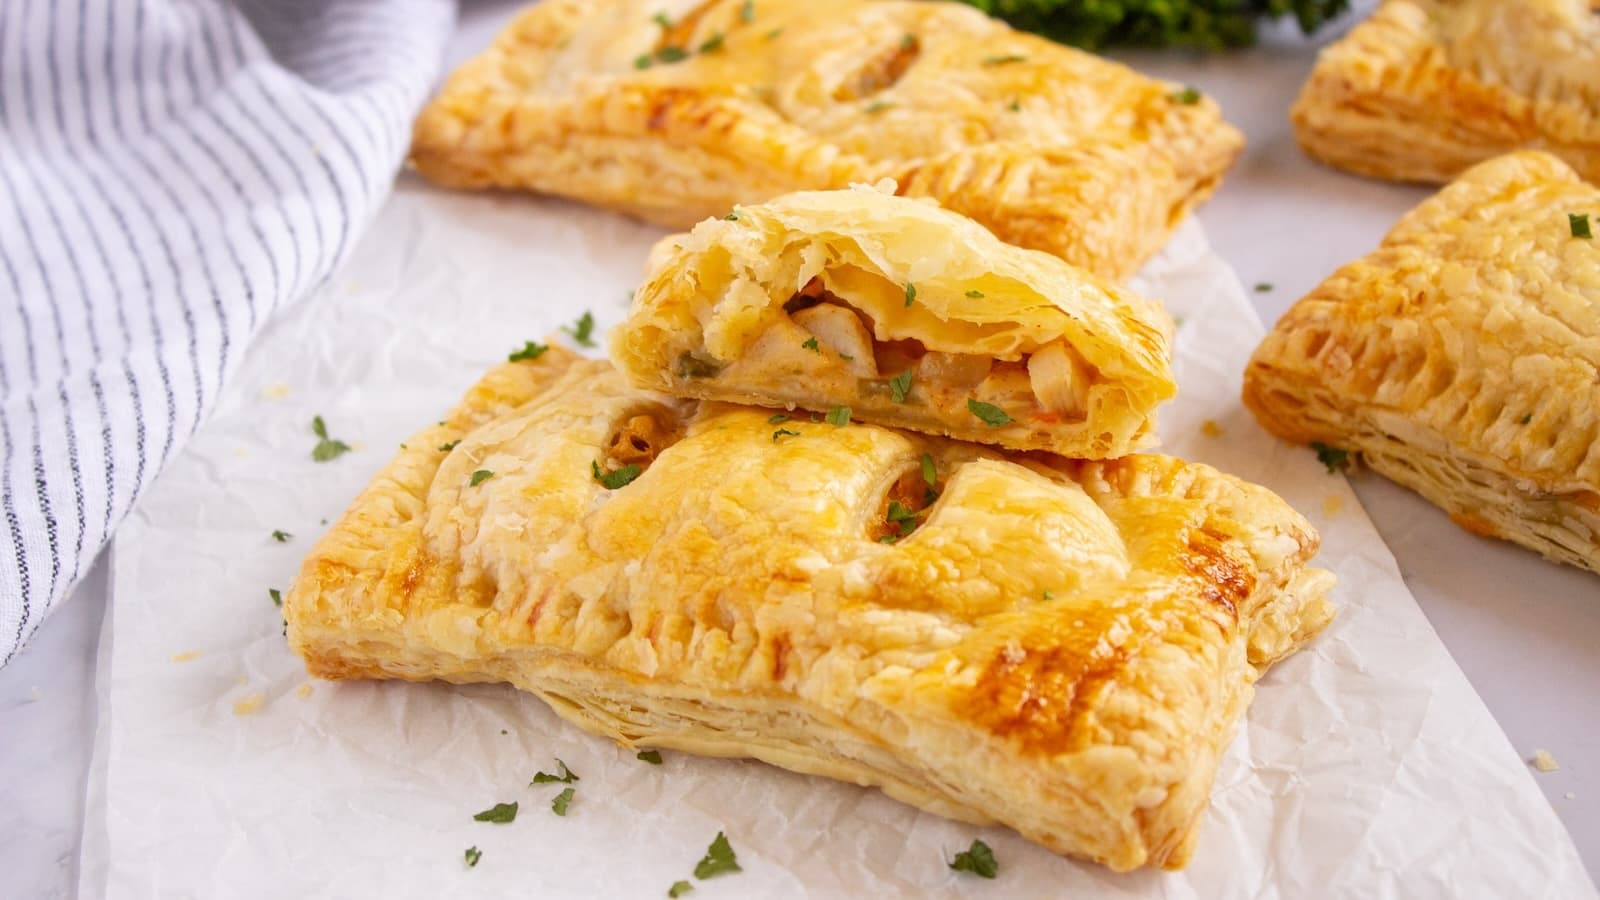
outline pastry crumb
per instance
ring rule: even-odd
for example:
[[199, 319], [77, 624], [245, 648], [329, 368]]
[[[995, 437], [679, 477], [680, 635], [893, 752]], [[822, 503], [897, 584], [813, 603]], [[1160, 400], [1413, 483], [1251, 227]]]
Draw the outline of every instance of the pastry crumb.
[[233, 702], [233, 710], [235, 715], [247, 715], [255, 712], [263, 705], [265, 698], [261, 692], [253, 692]]
[[1323, 504], [1323, 510], [1325, 515], [1330, 517], [1338, 515], [1342, 511], [1343, 505], [1343, 497], [1336, 494], [1330, 494], [1325, 497]]
[[1530, 761], [1536, 770], [1547, 773], [1559, 771], [1559, 765], [1556, 759], [1545, 749], [1535, 749]]
[[1564, 798], [1570, 800], [1576, 799], [1576, 792], [1569, 791], [1564, 794]]
[[239, 458], [243, 458], [249, 456], [249, 449], [245, 447], [239, 447], [234, 449], [234, 455]]
[[311, 696], [314, 687], [309, 683], [304, 683], [298, 687], [295, 692], [296, 697], [303, 699]]
[[240, 686], [244, 686], [249, 682], [246, 676], [242, 675], [238, 677], [236, 684]]
[[289, 394], [290, 390], [287, 384], [280, 382], [266, 386], [261, 393], [264, 398], [273, 400], [286, 398]]
[[184, 651], [170, 655], [170, 661], [176, 663], [184, 663], [193, 661], [201, 657], [201, 651]]
[[31, 686], [31, 702], [37, 702], [42, 700], [42, 693], [39, 687], [35, 685], [36, 686]]
[[1202, 422], [1200, 430], [1206, 437], [1215, 438], [1221, 437], [1225, 433], [1223, 428], [1214, 420], [1207, 419]]

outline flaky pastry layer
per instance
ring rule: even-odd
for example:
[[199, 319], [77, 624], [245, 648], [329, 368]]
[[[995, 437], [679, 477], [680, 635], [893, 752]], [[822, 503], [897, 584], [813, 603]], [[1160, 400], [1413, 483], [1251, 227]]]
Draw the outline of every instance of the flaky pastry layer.
[[1125, 278], [1156, 251], [1186, 212], [1211, 193], [1244, 144], [1212, 101], [1105, 60], [1024, 34], [961, 4], [904, 0], [761, 0], [546, 0], [522, 13], [487, 51], [461, 67], [415, 123], [411, 161], [423, 175], [449, 186], [520, 188], [572, 197], [676, 228], [790, 191], [835, 188], [891, 176], [907, 195], [928, 196], [985, 224], [1010, 243], [1045, 250], [1106, 277]]
[[1309, 155], [1331, 165], [1371, 176], [1400, 180], [1444, 183], [1476, 163], [1518, 149], [1542, 149], [1561, 157], [1591, 181], [1600, 180], [1600, 14], [1585, 0], [1386, 0], [1370, 18], [1323, 52], [1290, 113], [1299, 142]]
[[1470, 531], [1515, 542], [1561, 562], [1600, 572], [1600, 245], [1574, 235], [1570, 215], [1584, 215], [1600, 226], [1600, 190], [1584, 182], [1567, 165], [1547, 153], [1523, 152], [1480, 164], [1403, 218], [1372, 254], [1345, 266], [1291, 308], [1257, 349], [1245, 374], [1244, 401], [1266, 428], [1292, 441], [1324, 443], [1359, 451], [1372, 468], [1429, 498]]
[[[680, 401], [630, 388], [610, 366], [553, 349], [538, 359], [493, 369], [446, 421], [413, 437], [312, 551], [284, 603], [290, 643], [319, 677], [508, 682], [538, 695], [577, 726], [626, 744], [761, 761], [876, 788], [927, 810], [976, 822], [1000, 821], [1052, 849], [1116, 867], [1181, 866], [1190, 855], [1218, 762], [1262, 668], [1306, 641], [1329, 620], [1331, 574], [1304, 565], [1318, 545], [1312, 528], [1273, 494], [1203, 466], [1154, 455], [1098, 464], [1018, 455], [871, 426], [770, 421], [769, 411]], [[884, 507], [910, 480], [925, 504], [885, 536]], [[642, 470], [627, 484], [612, 481], [624, 456]]]
[[1157, 305], [1044, 253], [1007, 246], [977, 223], [926, 200], [910, 200], [860, 185], [854, 190], [795, 193], [706, 222], [659, 245], [627, 320], [612, 336], [613, 356], [634, 385], [682, 396], [827, 412], [843, 407], [859, 420], [1019, 449], [1043, 449], [1074, 458], [1118, 458], [1154, 441], [1155, 407], [1177, 393], [1169, 364], [1171, 321]]

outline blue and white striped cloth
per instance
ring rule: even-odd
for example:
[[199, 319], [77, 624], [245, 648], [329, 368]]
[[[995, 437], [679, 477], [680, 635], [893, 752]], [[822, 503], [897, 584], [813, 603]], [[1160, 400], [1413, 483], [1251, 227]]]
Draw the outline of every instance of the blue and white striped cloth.
[[5, 0], [0, 5], [0, 666], [9, 661], [83, 572], [148, 486], [203, 420], [258, 329], [276, 310], [307, 295], [331, 274], [386, 193], [406, 150], [411, 120], [436, 75], [455, 12], [449, 0]]

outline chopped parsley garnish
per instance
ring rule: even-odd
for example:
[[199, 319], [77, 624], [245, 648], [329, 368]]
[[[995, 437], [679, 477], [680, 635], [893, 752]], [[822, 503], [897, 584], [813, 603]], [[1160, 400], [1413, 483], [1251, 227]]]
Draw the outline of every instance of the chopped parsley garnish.
[[1272, 283], [1260, 282], [1254, 285], [1254, 291], [1258, 293], [1268, 292], [1274, 289]]
[[535, 360], [548, 350], [548, 346], [535, 341], [526, 341], [522, 349], [512, 352], [508, 357], [508, 362], [515, 362], [527, 360]]
[[931, 489], [936, 487], [937, 483], [937, 472], [934, 461], [930, 453], [924, 452], [921, 457], [921, 474], [927, 486]]
[[699, 46], [698, 51], [702, 54], [712, 53], [722, 49], [724, 45], [725, 37], [723, 33], [717, 32], [705, 41]]
[[464, 854], [465, 863], [469, 867], [475, 867], [481, 859], [482, 853], [476, 846], [468, 848]]
[[557, 758], [557, 774], [553, 774], [542, 771], [538, 772], [533, 778], [529, 785], [549, 783], [572, 783], [580, 780], [579, 776], [569, 770], [563, 761]]
[[967, 407], [972, 414], [991, 427], [999, 427], [1012, 422], [1012, 418], [1003, 410], [999, 407], [970, 397], [967, 402]]
[[268, 590], [269, 596], [275, 606], [280, 607], [282, 606], [282, 599], [280, 590], [274, 588]]
[[485, 481], [493, 477], [495, 473], [490, 470], [484, 470], [480, 469], [473, 472], [470, 478], [470, 486], [476, 487]]
[[785, 436], [799, 436], [800, 432], [795, 431], [788, 429], [778, 429], [772, 433], [772, 441], [775, 443]]
[[1572, 237], [1584, 239], [1593, 239], [1588, 215], [1580, 213], [1569, 213], [1569, 225]]
[[1025, 61], [1026, 57], [1018, 54], [1009, 54], [1005, 55], [998, 55], [986, 57], [982, 61], [983, 66], [996, 66], [1022, 62]]
[[893, 544], [897, 542], [900, 537], [894, 533], [889, 533], [879, 537], [878, 542], [886, 544]]
[[653, 60], [650, 54], [642, 54], [636, 57], [633, 64], [636, 69], [647, 69], [653, 64]]
[[669, 898], [678, 898], [694, 889], [692, 884], [685, 880], [679, 880], [672, 884], [667, 893]]
[[640, 751], [635, 758], [653, 765], [662, 765], [662, 758], [659, 751], [654, 749]]
[[820, 354], [820, 347], [816, 337], [813, 336], [805, 341], [801, 345], [804, 349], [808, 349]]
[[688, 57], [688, 52], [681, 47], [673, 46], [665, 46], [656, 51], [655, 56], [658, 61], [664, 63], [673, 63], [681, 61]]
[[847, 426], [850, 423], [852, 410], [849, 406], [840, 405], [832, 408], [826, 415], [825, 419], [828, 423], [837, 427]]
[[874, 114], [881, 113], [894, 105], [886, 101], [879, 100], [869, 104], [864, 108], [864, 112], [868, 114]]
[[986, 297], [984, 293], [975, 289], [974, 290], [970, 290], [965, 293], [966, 298], [979, 299]]
[[1180, 105], [1193, 105], [1199, 102], [1202, 95], [1197, 89], [1191, 86], [1187, 86], [1182, 89], [1169, 94], [1169, 98]]
[[737, 208], [736, 208], [726, 215], [722, 217], [725, 221], [737, 221], [741, 218]]
[[719, 831], [710, 845], [703, 859], [696, 865], [693, 873], [696, 878], [702, 880], [724, 874], [743, 871], [737, 862], [736, 855], [724, 834]]
[[511, 823], [515, 819], [518, 809], [518, 802], [498, 803], [489, 809], [472, 816], [475, 821], [503, 824]]
[[691, 351], [685, 351], [678, 356], [677, 365], [678, 374], [682, 377], [696, 378], [701, 377], [713, 377], [719, 373], [722, 366], [714, 361], [702, 358], [696, 355]]
[[1042, 598], [1044, 601], [1049, 602], [1053, 600], [1053, 595], [1052, 591], [1048, 590], [1044, 590], [1042, 593]]
[[568, 787], [561, 791], [552, 801], [551, 807], [553, 812], [559, 816], [565, 816], [575, 794], [575, 788]]
[[351, 447], [342, 441], [330, 439], [322, 416], [318, 415], [313, 417], [312, 430], [318, 441], [312, 452], [313, 460], [319, 462], [329, 461], [351, 450]]
[[966, 871], [983, 878], [994, 879], [998, 871], [998, 863], [990, 847], [982, 841], [975, 839], [968, 850], [960, 852], [948, 864], [949, 868], [958, 871]]
[[913, 283], [907, 282], [905, 289], [905, 306], [910, 307], [913, 303], [917, 295], [916, 287]]
[[910, 33], [904, 33], [899, 44], [901, 48], [907, 50], [915, 48], [918, 42], [917, 35]]
[[643, 469], [637, 464], [628, 464], [620, 467], [610, 472], [602, 472], [597, 461], [591, 461], [593, 478], [609, 490], [616, 490], [629, 484], [637, 478]]
[[783, 422], [788, 421], [790, 417], [786, 414], [780, 413], [769, 417], [768, 422], [770, 424], [779, 424]]
[[585, 347], [592, 347], [596, 346], [592, 338], [595, 323], [591, 312], [586, 311], [572, 327], [563, 327], [562, 330], [572, 336], [579, 345]]
[[1520, 424], [1525, 425], [1529, 424], [1532, 418], [1532, 414], [1530, 413], [1525, 415], [1520, 419]]
[[890, 525], [895, 527], [901, 537], [908, 535], [916, 528], [919, 512], [901, 504], [897, 501], [890, 501], [886, 515], [886, 519]]
[[450, 441], [442, 444], [437, 448], [439, 452], [449, 452], [459, 445], [460, 439]]
[[292, 534], [281, 530], [273, 530], [271, 533], [271, 537], [276, 541], [280, 543], [286, 543], [292, 536]]
[[780, 36], [784, 29], [783, 27], [778, 27], [772, 29], [764, 34], [764, 39], [770, 41], [775, 39]]
[[1020, 111], [1021, 108], [1019, 100], [1014, 98], [1007, 106], [1007, 110], [1014, 112]]
[[670, 29], [674, 25], [665, 12], [657, 12], [652, 17], [652, 21], [659, 25], [663, 29]]
[[1314, 442], [1310, 445], [1315, 451], [1318, 459], [1327, 469], [1330, 474], [1349, 467], [1349, 451], [1327, 445], [1321, 442]]
[[892, 401], [896, 403], [905, 403], [912, 384], [913, 374], [912, 370], [908, 369], [889, 380]]
[[753, 0], [744, 0], [740, 12], [740, 21], [747, 24], [753, 21], [755, 11]]

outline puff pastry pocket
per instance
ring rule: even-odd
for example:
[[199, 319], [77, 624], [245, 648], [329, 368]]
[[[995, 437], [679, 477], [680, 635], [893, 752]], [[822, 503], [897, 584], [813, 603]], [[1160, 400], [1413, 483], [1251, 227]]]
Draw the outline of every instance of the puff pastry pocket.
[[1373, 469], [1420, 493], [1472, 532], [1511, 540], [1557, 561], [1600, 572], [1600, 248], [1585, 223], [1600, 225], [1600, 190], [1581, 181], [1568, 165], [1547, 154], [1526, 151], [1479, 165], [1404, 217], [1373, 254], [1344, 267], [1290, 309], [1256, 351], [1245, 374], [1244, 401], [1268, 429], [1290, 440], [1322, 443], [1358, 451]]
[[612, 337], [613, 354], [636, 385], [678, 395], [772, 406], [805, 407], [821, 415], [842, 407], [861, 420], [1022, 449], [1046, 449], [1077, 458], [1119, 457], [1153, 440], [1154, 407], [1176, 393], [1168, 359], [1171, 322], [1158, 306], [1050, 256], [1005, 245], [976, 223], [925, 200], [910, 200], [859, 185], [852, 190], [796, 193], [704, 223], [659, 245], [627, 320]]
[[1561, 157], [1591, 181], [1600, 180], [1600, 10], [1592, 0], [1386, 0], [1370, 18], [1323, 52], [1291, 112], [1298, 141], [1310, 156], [1337, 167], [1388, 179], [1442, 182], [1495, 155], [1524, 148], [1545, 150]]
[[490, 48], [457, 71], [415, 122], [411, 161], [423, 175], [450, 186], [520, 188], [575, 198], [679, 229], [732, 208], [797, 190], [839, 188], [892, 176], [907, 194], [931, 197], [984, 223], [1008, 242], [1047, 251], [1109, 278], [1125, 278], [1157, 250], [1184, 215], [1212, 192], [1244, 144], [1212, 101], [1106, 60], [1015, 31], [961, 3], [851, 0], [545, 0], [521, 14]]
[[1182, 865], [1190, 854], [1218, 763], [1263, 667], [1305, 642], [1329, 620], [1331, 574], [1305, 565], [1318, 543], [1312, 528], [1273, 494], [1202, 466], [1151, 454], [1105, 463], [1003, 456], [988, 449], [871, 426], [770, 421], [769, 411], [680, 401], [630, 388], [611, 366], [553, 349], [536, 361], [496, 368], [448, 420], [414, 438], [312, 550], [284, 603], [290, 642], [316, 676], [509, 682], [540, 697], [571, 724], [625, 744], [742, 757], [872, 787], [930, 811], [975, 822], [1001, 821], [1055, 851], [1096, 859], [1118, 869]]

